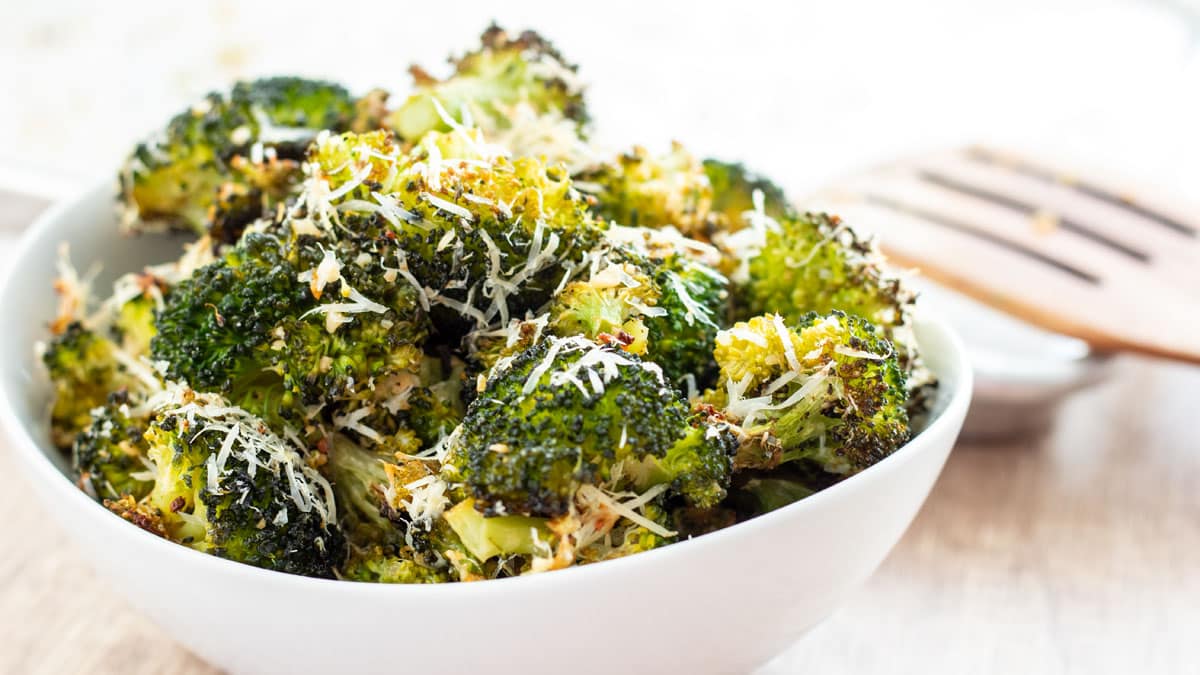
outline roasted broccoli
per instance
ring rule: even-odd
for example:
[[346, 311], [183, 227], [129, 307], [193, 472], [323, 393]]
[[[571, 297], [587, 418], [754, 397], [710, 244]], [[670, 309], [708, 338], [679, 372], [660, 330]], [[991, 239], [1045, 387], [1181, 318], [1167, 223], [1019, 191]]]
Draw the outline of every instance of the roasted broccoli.
[[904, 324], [908, 318], [912, 297], [898, 279], [886, 272], [872, 241], [860, 237], [834, 216], [810, 213], [777, 221], [779, 227], [768, 230], [762, 250], [749, 262], [749, 278], [742, 291], [743, 312], [747, 317], [768, 312], [780, 313], [788, 322], [794, 323], [810, 312], [827, 313], [835, 309], [859, 316], [887, 329]]
[[265, 422], [217, 396], [179, 387], [168, 389], [143, 437], [154, 470], [153, 487], [140, 503], [142, 513], [152, 513], [169, 539], [205, 552], [268, 569], [311, 576], [330, 577], [345, 558], [344, 538], [336, 522], [335, 500], [330, 484], [306, 462], [307, 449], [271, 431]]
[[708, 179], [711, 191], [710, 221], [719, 231], [732, 232], [744, 227], [747, 212], [753, 212], [757, 208], [754, 197], [755, 191], [762, 194], [764, 214], [777, 220], [789, 216], [793, 210], [783, 190], [770, 180], [748, 170], [742, 164], [726, 162], [714, 159], [705, 159], [703, 163], [703, 171]]
[[127, 230], [142, 231], [169, 228], [203, 233], [212, 219], [212, 210], [222, 186], [232, 182], [234, 191], [253, 194], [258, 200], [281, 200], [298, 176], [298, 160], [319, 129], [346, 130], [355, 115], [355, 102], [341, 85], [292, 77], [276, 77], [236, 83], [228, 94], [214, 92], [172, 119], [164, 131], [137, 146], [120, 174], [125, 211], [123, 223]]
[[438, 547], [445, 543], [438, 537], [449, 529], [443, 524], [434, 532], [430, 532], [434, 517], [415, 523], [408, 509], [412, 506], [411, 484], [430, 479], [433, 472], [426, 460], [405, 459], [396, 455], [366, 448], [338, 433], [328, 440], [327, 461], [320, 469], [330, 478], [338, 507], [338, 519], [347, 542], [350, 557], [340, 572], [340, 578], [383, 583], [432, 583], [448, 581], [455, 571]]
[[61, 448], [71, 447], [76, 435], [91, 424], [91, 410], [106, 404], [112, 393], [127, 392], [141, 393], [154, 384], [155, 376], [146, 365], [132, 359], [110, 340], [85, 327], [80, 321], [67, 326], [66, 330], [49, 342], [42, 356], [55, 392], [51, 416], [51, 432], [54, 443]]
[[661, 228], [670, 226], [689, 236], [707, 237], [710, 229], [710, 216], [713, 200], [713, 191], [703, 165], [678, 142], [672, 144], [670, 152], [657, 157], [639, 146], [609, 162], [584, 170], [576, 178], [597, 199], [595, 210], [605, 218], [622, 225]]
[[623, 344], [625, 350], [658, 364], [673, 385], [680, 386], [690, 377], [692, 386], [708, 386], [716, 368], [712, 355], [716, 333], [726, 322], [729, 297], [726, 277], [704, 264], [674, 253], [662, 260], [650, 260], [630, 251], [619, 250], [602, 258], [587, 277], [567, 284], [555, 297], [548, 308], [550, 327], [555, 334], [566, 337], [577, 335]]
[[143, 498], [153, 486], [153, 465], [147, 457], [147, 446], [143, 438], [147, 423], [144, 418], [132, 418], [122, 410], [123, 397], [114, 393], [115, 400], [108, 405], [92, 410], [90, 424], [76, 436], [72, 449], [72, 466], [78, 485], [93, 498], [117, 500], [126, 495], [139, 499]]
[[717, 416], [739, 425], [742, 439], [735, 462], [735, 468], [772, 468], [784, 463], [803, 460], [818, 464], [825, 472], [842, 475], [857, 473], [887, 456], [907, 440], [910, 432], [905, 404], [907, 397], [904, 375], [893, 347], [879, 329], [862, 318], [835, 311], [827, 315], [809, 314], [790, 327], [779, 314], [763, 315], [738, 324], [718, 335], [715, 356], [720, 368], [720, 386], [706, 395], [702, 406], [717, 410]]
[[687, 407], [656, 366], [614, 347], [578, 338], [548, 338], [496, 367], [450, 442], [442, 474], [450, 483], [463, 483], [483, 514], [492, 515], [512, 514], [553, 518], [569, 512], [582, 485], [598, 486], [611, 491], [632, 490], [645, 491], [661, 484], [690, 502], [702, 505], [715, 503], [724, 496], [729, 477], [731, 438], [721, 426], [694, 425]]
[[544, 304], [603, 236], [565, 172], [534, 158], [506, 159], [483, 141], [477, 129], [460, 128], [445, 134], [431, 133], [405, 155], [384, 135], [325, 137], [316, 144], [304, 194], [305, 222], [315, 221], [331, 239], [348, 233], [385, 238], [396, 244], [394, 280], [419, 290], [422, 307], [429, 307], [435, 327], [449, 340], [469, 332], [495, 329]]
[[397, 250], [375, 240], [345, 239], [327, 247], [309, 236], [271, 232], [250, 232], [222, 258], [202, 268], [170, 291], [156, 321], [158, 333], [151, 341], [152, 358], [167, 362], [166, 375], [200, 388], [220, 391], [257, 413], [270, 417], [352, 398], [374, 397], [377, 387], [420, 366], [427, 326], [413, 287], [388, 281], [386, 255]]
[[677, 142], [661, 155], [638, 148], [610, 159], [590, 144], [582, 80], [550, 43], [530, 31], [513, 37], [493, 25], [443, 80], [414, 67], [415, 91], [397, 101], [376, 89], [356, 99], [337, 84], [287, 77], [254, 80], [206, 97], [133, 151], [120, 174], [123, 230], [197, 232], [177, 261], [124, 274], [106, 299], [92, 297], [93, 275], [74, 272], [64, 250], [55, 287], [59, 302], [42, 355], [54, 392], [51, 439], [67, 453], [78, 486], [121, 518], [171, 542], [271, 570], [358, 582], [418, 584], [496, 579], [610, 560], [711, 532], [806, 497], [884, 458], [910, 437], [910, 415], [930, 399], [911, 330], [911, 293], [885, 270], [872, 244], [831, 216], [798, 213], [776, 185], [736, 164], [696, 158]]
[[387, 118], [388, 124], [405, 140], [415, 141], [430, 131], [450, 131], [446, 115], [474, 121], [490, 138], [509, 130], [521, 122], [527, 110], [534, 117], [549, 117], [551, 123], [566, 120], [578, 132], [587, 121], [587, 113], [583, 98], [583, 90], [574, 65], [568, 64], [549, 42], [532, 31], [526, 31], [514, 38], [494, 24], [482, 34], [480, 48], [452, 61], [454, 73], [446, 80], [438, 80], [417, 66], [410, 68], [417, 90]]

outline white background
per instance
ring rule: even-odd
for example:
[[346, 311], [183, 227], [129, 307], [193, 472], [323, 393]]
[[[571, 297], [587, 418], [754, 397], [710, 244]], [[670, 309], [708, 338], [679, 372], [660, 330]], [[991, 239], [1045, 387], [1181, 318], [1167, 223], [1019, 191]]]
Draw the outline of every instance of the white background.
[[1007, 141], [1081, 158], [1183, 191], [1200, 182], [1200, 67], [1186, 9], [1162, 1], [1048, 0], [787, 3], [513, 2], [169, 2], [105, 3], [59, 0], [51, 2], [3, 2], [0, 15], [0, 160], [10, 181], [42, 172], [86, 178], [110, 173], [132, 142], [206, 90], [255, 74], [296, 73], [340, 79], [358, 91], [377, 84], [402, 92], [408, 86], [407, 65], [415, 61], [435, 69], [450, 51], [464, 50], [492, 17], [511, 27], [536, 27], [554, 40], [592, 85], [590, 101], [600, 139], [618, 147], [634, 141], [653, 146], [680, 139], [699, 152], [746, 160], [799, 194], [862, 164], [966, 140]]

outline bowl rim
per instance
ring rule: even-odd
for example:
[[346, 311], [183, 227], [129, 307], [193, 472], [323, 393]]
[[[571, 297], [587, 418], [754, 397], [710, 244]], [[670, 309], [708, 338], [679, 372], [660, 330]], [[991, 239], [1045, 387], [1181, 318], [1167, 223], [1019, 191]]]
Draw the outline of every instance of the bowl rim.
[[[956, 421], [964, 419], [972, 395], [973, 373], [962, 340], [946, 322], [918, 310], [916, 324], [936, 332], [946, 345], [947, 370], [957, 371], [955, 379], [941, 382], [951, 390], [942, 410], [932, 417], [920, 432], [892, 454], [863, 471], [792, 504], [735, 525], [638, 554], [590, 565], [574, 566], [549, 573], [529, 574], [475, 583], [399, 584], [359, 582], [301, 576], [262, 568], [212, 555], [166, 540], [128, 523], [87, 496], [55, 465], [13, 405], [16, 390], [12, 391], [0, 380], [0, 422], [27, 480], [42, 481], [55, 495], [60, 509], [79, 510], [94, 522], [119, 526], [106, 545], [121, 546], [118, 537], [142, 537], [142, 543], [165, 556], [179, 556], [179, 563], [208, 569], [212, 574], [240, 575], [247, 581], [301, 591], [351, 594], [394, 594], [407, 597], [419, 594], [459, 595], [504, 592], [534, 584], [581, 583], [593, 576], [627, 568], [633, 561], [666, 560], [668, 556], [690, 555], [750, 535], [840, 497], [849, 490], [868, 489], [868, 483], [882, 481], [886, 472], [922, 452], [928, 452]], [[107, 180], [48, 207], [22, 233], [12, 255], [15, 260], [25, 259], [54, 230], [65, 214], [112, 188]], [[11, 264], [0, 277], [0, 299], [13, 294], [17, 267]], [[0, 333], [0, 346], [14, 340], [10, 333]], [[950, 431], [952, 444], [958, 432]], [[32, 357], [33, 344], [27, 345]]]

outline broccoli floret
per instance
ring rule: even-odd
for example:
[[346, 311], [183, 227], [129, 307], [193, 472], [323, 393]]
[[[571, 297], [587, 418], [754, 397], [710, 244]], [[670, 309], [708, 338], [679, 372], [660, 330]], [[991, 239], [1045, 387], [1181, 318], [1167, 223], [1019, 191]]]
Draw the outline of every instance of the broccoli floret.
[[687, 406], [663, 377], [659, 368], [615, 347], [595, 344], [583, 337], [548, 338], [494, 368], [483, 391], [471, 405], [461, 426], [451, 438], [442, 474], [450, 483], [462, 483], [485, 515], [511, 514], [554, 518], [569, 513], [581, 486], [601, 486], [611, 490], [646, 490], [662, 484], [698, 505], [712, 503], [723, 497], [730, 470], [730, 437], [719, 427], [693, 427]]
[[713, 192], [701, 163], [676, 141], [668, 153], [656, 156], [639, 146], [609, 162], [583, 171], [576, 177], [596, 198], [595, 211], [606, 219], [622, 225], [658, 228], [672, 226], [687, 235], [704, 237], [708, 235]]
[[549, 42], [532, 31], [525, 31], [515, 38], [493, 24], [482, 35], [480, 48], [452, 61], [454, 73], [446, 80], [437, 80], [418, 67], [411, 68], [417, 90], [387, 118], [388, 124], [404, 139], [414, 141], [430, 131], [448, 131], [450, 127], [442, 114], [469, 116], [490, 138], [513, 127], [524, 109], [539, 117], [549, 116], [557, 120], [570, 120], [578, 130], [586, 123], [587, 117], [582, 88], [575, 73], [576, 67], [567, 63]]
[[777, 222], [780, 227], [767, 231], [764, 247], [749, 263], [749, 278], [741, 293], [744, 304], [742, 311], [746, 317], [771, 312], [781, 314], [789, 324], [797, 323], [809, 312], [826, 313], [836, 310], [860, 316], [888, 330], [906, 323], [913, 297], [897, 278], [886, 273], [873, 241], [861, 238], [834, 216], [811, 213]]
[[423, 306], [429, 306], [434, 325], [447, 343], [472, 331], [491, 331], [546, 303], [564, 278], [601, 239], [600, 231], [565, 172], [532, 158], [505, 159], [483, 143], [476, 130], [461, 128], [449, 134], [429, 134], [407, 154], [401, 154], [385, 136], [350, 134], [321, 140], [314, 149], [309, 169], [311, 176], [302, 197], [308, 216], [334, 238], [351, 232], [363, 237], [383, 237], [399, 246], [394, 277], [398, 284], [420, 288]]
[[647, 357], [662, 366], [665, 374], [675, 383], [680, 384], [687, 375], [695, 376], [698, 387], [708, 386], [716, 372], [712, 352], [718, 330], [726, 325], [729, 306], [728, 280], [715, 270], [701, 263], [674, 254], [658, 264], [654, 272], [655, 284], [662, 289], [662, 295], [657, 306], [667, 313], [646, 319], [650, 346]]
[[72, 468], [78, 484], [83, 491], [99, 500], [118, 500], [127, 495], [139, 500], [148, 494], [154, 483], [148, 475], [152, 466], [147, 458], [147, 447], [143, 437], [146, 427], [146, 419], [132, 419], [120, 411], [121, 396], [108, 405], [92, 410], [90, 426], [78, 434], [72, 447]]
[[810, 312], [827, 313], [836, 310], [860, 316], [881, 327], [896, 348], [910, 388], [910, 411], [921, 413], [936, 379], [924, 366], [911, 331], [911, 311], [915, 296], [897, 277], [887, 272], [874, 240], [860, 236], [837, 217], [821, 213], [798, 213], [789, 203], [782, 190], [767, 179], [751, 174], [740, 165], [707, 160], [704, 165], [714, 188], [714, 241], [724, 256], [718, 268], [733, 279], [737, 314], [741, 320], [767, 313], [780, 313], [790, 325], [797, 323]]
[[[345, 88], [338, 84], [290, 76], [277, 76], [235, 83], [230, 94], [230, 105], [247, 117], [241, 122], [254, 124], [251, 129], [255, 139], [276, 144], [282, 154], [296, 158], [303, 153], [315, 131], [327, 129], [344, 129], [353, 120], [356, 113], [356, 104]], [[289, 134], [296, 138], [282, 139], [276, 137]], [[257, 112], [263, 113], [265, 120], [260, 117]], [[308, 135], [298, 130], [309, 130]], [[240, 139], [231, 139], [236, 144]]]
[[338, 509], [339, 524], [350, 545], [364, 550], [374, 547], [395, 547], [403, 544], [406, 525], [389, 506], [386, 494], [389, 486], [389, 469], [398, 469], [394, 455], [365, 448], [343, 435], [337, 433], [327, 440], [327, 462], [320, 468], [332, 484]]
[[264, 421], [236, 407], [218, 395], [180, 389], [174, 402], [160, 409], [144, 435], [149, 457], [155, 467], [154, 487], [142, 502], [143, 509], [156, 513], [165, 534], [171, 540], [211, 554], [268, 569], [310, 576], [329, 577], [345, 557], [344, 539], [334, 517], [334, 494], [328, 482], [305, 461], [306, 449], [271, 432]]
[[156, 303], [154, 299], [145, 295], [141, 295], [122, 304], [117, 310], [112, 322], [111, 330], [113, 338], [125, 353], [136, 359], [150, 354], [150, 342], [156, 333], [155, 322]]
[[424, 447], [431, 447], [454, 431], [465, 415], [465, 403], [464, 394], [466, 363], [454, 356], [446, 360], [426, 357], [422, 363], [420, 374], [420, 386], [415, 387], [403, 402], [396, 403], [397, 411], [406, 412], [405, 419]]
[[878, 328], [862, 318], [835, 311], [825, 316], [810, 313], [791, 329], [780, 315], [762, 315], [720, 333], [714, 355], [720, 367], [720, 388], [705, 395], [707, 403], [722, 412], [725, 418], [740, 425], [743, 440], [735, 461], [736, 468], [771, 468], [787, 462], [810, 460], [829, 473], [844, 475], [859, 472], [890, 454], [909, 439], [905, 379], [893, 347]]
[[452, 510], [442, 513], [447, 502], [443, 497], [437, 504], [426, 503], [430, 510], [422, 511], [414, 505], [419, 501], [414, 492], [419, 486], [439, 480], [424, 460], [402, 459], [365, 448], [340, 435], [334, 435], [324, 470], [332, 478], [342, 529], [348, 539], [349, 559], [340, 572], [341, 578], [382, 583], [428, 583], [485, 578], [494, 574], [495, 564], [489, 565], [468, 546], [450, 524]]
[[178, 229], [203, 233], [210, 220], [210, 213], [222, 185], [229, 182], [259, 191], [259, 198], [281, 199], [298, 177], [298, 161], [318, 129], [348, 129], [355, 112], [354, 100], [341, 85], [292, 77], [277, 77], [237, 83], [228, 95], [214, 92], [171, 120], [163, 132], [136, 147], [120, 175], [125, 209], [124, 226], [130, 230]]
[[650, 260], [628, 251], [616, 251], [607, 264], [585, 279], [569, 283], [555, 297], [548, 309], [552, 331], [561, 336], [583, 335], [624, 345], [625, 349], [659, 365], [672, 384], [679, 385], [689, 376], [695, 378], [694, 386], [710, 386], [716, 370], [712, 352], [717, 331], [726, 323], [729, 296], [726, 278], [706, 265], [674, 253], [662, 260]]
[[736, 231], [743, 227], [745, 213], [756, 209], [753, 196], [756, 191], [762, 193], [765, 214], [775, 219], [782, 219], [792, 214], [793, 210], [783, 190], [773, 182], [746, 169], [742, 164], [725, 162], [714, 159], [706, 159], [703, 163], [703, 170], [708, 179], [712, 192], [711, 219], [716, 228], [721, 231]]
[[612, 254], [603, 266], [599, 266], [585, 278], [568, 283], [554, 298], [548, 308], [549, 326], [554, 334], [564, 337], [582, 335], [595, 340], [605, 340], [622, 344], [627, 352], [644, 356], [649, 346], [647, 340], [649, 331], [645, 325], [649, 317], [660, 315], [666, 311], [655, 307], [662, 298], [663, 289], [656, 284], [652, 276], [654, 265], [632, 253], [617, 250]]
[[156, 321], [158, 332], [151, 341], [152, 358], [168, 363], [167, 377], [174, 380], [183, 380], [198, 388], [232, 392], [235, 382], [254, 379], [267, 365], [266, 360], [255, 355], [272, 338], [271, 331], [289, 317], [301, 314], [315, 304], [307, 286], [297, 281], [298, 269], [287, 259], [284, 242], [268, 235], [251, 235], [239, 246], [220, 259], [197, 270], [192, 276], [172, 289]]
[[132, 372], [139, 365], [127, 359], [123, 359], [119, 349], [113, 342], [89, 329], [79, 322], [73, 322], [67, 326], [65, 331], [49, 342], [42, 357], [54, 389], [54, 401], [51, 412], [51, 433], [53, 442], [60, 448], [69, 448], [78, 433], [91, 424], [91, 411], [105, 404], [113, 392], [124, 391], [140, 393], [145, 391], [147, 384], [140, 374]]
[[374, 395], [374, 384], [419, 367], [427, 326], [413, 287], [388, 281], [385, 258], [390, 257], [391, 245], [373, 240], [345, 239], [328, 248], [304, 235], [291, 241], [280, 233], [252, 232], [221, 259], [200, 269], [172, 289], [157, 320], [158, 333], [150, 343], [153, 357], [168, 362], [167, 375], [196, 387], [228, 392], [231, 398], [268, 417], [309, 406]]

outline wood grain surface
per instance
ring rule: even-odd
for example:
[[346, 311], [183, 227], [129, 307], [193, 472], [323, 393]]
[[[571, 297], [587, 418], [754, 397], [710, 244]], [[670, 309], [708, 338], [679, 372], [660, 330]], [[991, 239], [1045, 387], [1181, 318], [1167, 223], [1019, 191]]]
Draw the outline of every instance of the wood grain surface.
[[[1101, 387], [1076, 396], [1061, 411], [1056, 428], [1046, 437], [988, 446], [960, 444], [916, 522], [874, 578], [837, 613], [763, 670], [763, 675], [791, 673], [1196, 673], [1200, 667], [1200, 524], [1200, 369], [1128, 357], [1117, 364], [1113, 378]], [[5, 443], [0, 439], [0, 513], [4, 513], [0, 569], [0, 673], [197, 674], [216, 671], [174, 643], [127, 606], [95, 575], [25, 486]]]

